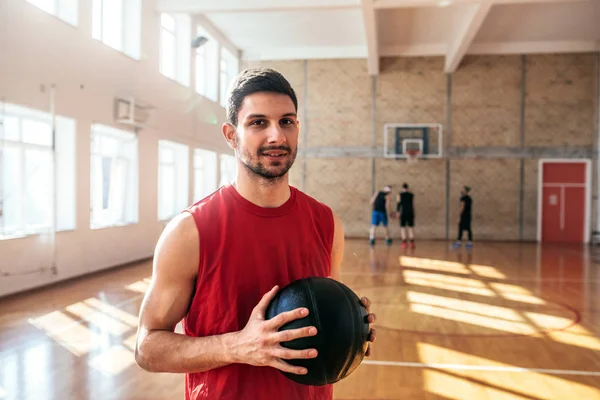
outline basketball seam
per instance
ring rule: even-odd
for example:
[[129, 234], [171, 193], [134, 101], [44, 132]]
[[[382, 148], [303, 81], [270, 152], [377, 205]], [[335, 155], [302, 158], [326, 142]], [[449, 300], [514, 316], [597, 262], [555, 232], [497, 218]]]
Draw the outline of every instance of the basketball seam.
[[[307, 289], [309, 296], [311, 304], [311, 308], [316, 311], [313, 314], [314, 319], [318, 335], [321, 331], [322, 326], [320, 319], [319, 314], [316, 310], [317, 310], [317, 304], [313, 292], [313, 284], [312, 286], [313, 280], [311, 279], [306, 282]], [[327, 375], [323, 369], [325, 367], [321, 366], [320, 371], [322, 376], [324, 375], [328, 384], [329, 382]]]
[[[351, 360], [353, 360], [356, 355], [355, 345], [356, 343], [356, 335], [351, 335], [352, 339], [351, 347], [352, 351], [351, 357], [347, 358], [344, 367], [342, 371], [341, 376], [345, 376], [351, 364]], [[336, 281], [336, 282], [340, 287], [345, 295], [344, 297], [349, 304], [352, 310], [352, 303], [350, 299], [349, 300], [349, 295], [347, 291], [342, 287], [340, 283]], [[357, 326], [356, 321], [356, 313], [352, 312], [353, 324], [354, 328]]]

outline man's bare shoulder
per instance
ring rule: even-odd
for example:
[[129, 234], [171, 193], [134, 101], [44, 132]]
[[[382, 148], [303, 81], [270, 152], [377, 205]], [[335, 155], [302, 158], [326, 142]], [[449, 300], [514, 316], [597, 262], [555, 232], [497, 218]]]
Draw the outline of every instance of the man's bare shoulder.
[[159, 239], [156, 247], [154, 260], [155, 270], [160, 271], [168, 270], [171, 274], [175, 272], [184, 276], [192, 276], [196, 274], [200, 255], [199, 236], [196, 221], [193, 215], [188, 212], [183, 212], [171, 220], [166, 226]]

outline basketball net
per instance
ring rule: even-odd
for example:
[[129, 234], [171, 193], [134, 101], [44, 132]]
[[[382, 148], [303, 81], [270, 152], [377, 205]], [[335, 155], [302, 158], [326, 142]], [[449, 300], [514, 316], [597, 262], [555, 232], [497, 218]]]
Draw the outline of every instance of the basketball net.
[[416, 163], [418, 160], [420, 153], [420, 151], [416, 149], [409, 149], [411, 150], [406, 150], [407, 158], [407, 162], [410, 163]]

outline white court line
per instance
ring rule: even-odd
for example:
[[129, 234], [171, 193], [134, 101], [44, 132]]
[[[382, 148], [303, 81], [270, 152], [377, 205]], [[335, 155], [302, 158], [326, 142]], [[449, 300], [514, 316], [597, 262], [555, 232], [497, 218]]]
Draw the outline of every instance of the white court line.
[[559, 369], [526, 368], [514, 367], [493, 366], [479, 365], [452, 364], [434, 363], [424, 363], [406, 362], [386, 361], [366, 360], [361, 364], [392, 366], [414, 368], [427, 368], [436, 369], [459, 370], [489, 371], [500, 372], [516, 372], [520, 373], [533, 372], [556, 375], [570, 375], [593, 376], [600, 376], [600, 371], [563, 370]]

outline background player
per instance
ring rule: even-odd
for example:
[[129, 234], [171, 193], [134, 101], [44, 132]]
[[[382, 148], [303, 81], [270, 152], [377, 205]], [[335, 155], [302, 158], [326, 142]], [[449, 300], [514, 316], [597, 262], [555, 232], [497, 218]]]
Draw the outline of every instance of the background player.
[[473, 201], [469, 194], [471, 189], [467, 186], [464, 186], [461, 192], [460, 204], [460, 208], [458, 220], [458, 232], [457, 241], [451, 245], [455, 248], [459, 248], [461, 245], [463, 231], [468, 231], [468, 241], [466, 244], [466, 248], [472, 248], [472, 236], [471, 223], [472, 207]]
[[414, 227], [415, 212], [414, 205], [414, 194], [408, 190], [408, 183], [403, 183], [402, 190], [397, 197], [397, 211], [399, 212], [400, 220], [402, 243], [402, 247], [404, 250], [407, 246], [407, 242], [406, 227], [408, 227], [408, 236], [410, 240], [410, 245], [413, 250], [415, 248]]
[[389, 232], [388, 221], [388, 212], [390, 209], [390, 197], [392, 188], [390, 185], [386, 185], [382, 191], [374, 193], [370, 201], [373, 208], [372, 213], [372, 217], [369, 240], [372, 246], [375, 242], [375, 235], [376, 227], [380, 224], [382, 224], [384, 228], [386, 237], [386, 244], [391, 244], [391, 240]]

